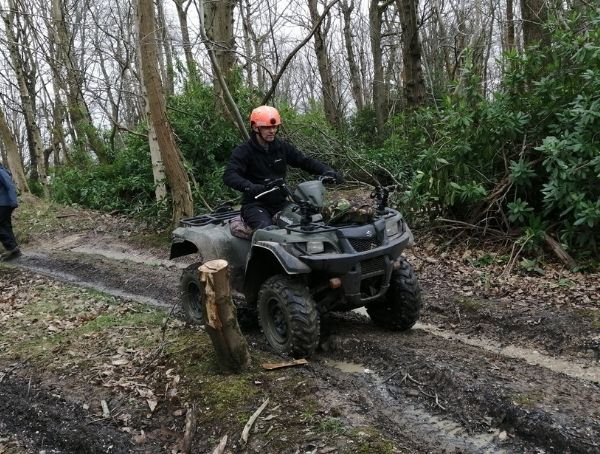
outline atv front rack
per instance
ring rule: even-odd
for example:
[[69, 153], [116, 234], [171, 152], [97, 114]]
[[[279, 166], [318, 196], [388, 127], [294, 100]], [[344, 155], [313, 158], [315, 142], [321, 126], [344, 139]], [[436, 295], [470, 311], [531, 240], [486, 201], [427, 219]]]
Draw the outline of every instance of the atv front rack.
[[216, 212], [208, 214], [200, 215], [188, 218], [185, 218], [180, 221], [180, 226], [184, 227], [203, 226], [211, 224], [224, 224], [228, 221], [235, 217], [240, 215], [240, 210], [227, 210], [229, 211]]

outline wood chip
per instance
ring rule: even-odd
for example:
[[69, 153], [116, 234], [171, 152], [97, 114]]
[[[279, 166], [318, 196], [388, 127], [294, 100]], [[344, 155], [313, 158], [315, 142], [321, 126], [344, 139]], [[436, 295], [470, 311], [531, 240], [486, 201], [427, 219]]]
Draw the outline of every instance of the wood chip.
[[105, 418], [109, 418], [110, 416], [110, 411], [106, 401], [105, 400], [101, 400], [101, 405], [103, 412], [102, 416]]
[[304, 365], [308, 364], [308, 360], [301, 358], [303, 359], [299, 359], [291, 361], [278, 363], [265, 363], [261, 364], [262, 367], [267, 370], [271, 370], [300, 365]]

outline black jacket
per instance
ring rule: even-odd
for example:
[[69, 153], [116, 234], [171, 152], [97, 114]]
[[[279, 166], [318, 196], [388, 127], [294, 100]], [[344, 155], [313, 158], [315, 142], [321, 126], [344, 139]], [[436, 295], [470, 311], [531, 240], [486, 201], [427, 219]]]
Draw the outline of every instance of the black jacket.
[[[244, 192], [242, 204], [257, 202], [248, 192], [250, 184], [264, 184], [276, 178], [285, 178], [287, 171], [287, 165], [302, 169], [314, 175], [321, 175], [333, 169], [316, 160], [304, 155], [292, 145], [284, 141], [276, 139], [269, 144], [267, 151], [257, 142], [256, 135], [252, 134], [251, 139], [234, 149], [224, 173], [223, 180], [226, 185], [232, 188]], [[261, 204], [269, 206], [278, 206], [283, 204], [285, 200], [285, 194], [281, 191], [275, 191], [261, 198]]]

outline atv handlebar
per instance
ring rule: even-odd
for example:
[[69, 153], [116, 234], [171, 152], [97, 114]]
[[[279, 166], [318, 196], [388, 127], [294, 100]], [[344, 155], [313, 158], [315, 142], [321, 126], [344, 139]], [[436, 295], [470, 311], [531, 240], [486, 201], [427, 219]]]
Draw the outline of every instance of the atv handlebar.
[[[264, 185], [266, 190], [258, 194], [253, 198], [258, 199], [277, 190], [282, 190], [286, 191], [289, 196], [294, 200], [293, 192], [288, 188], [284, 179], [282, 178], [278, 178], [267, 182]], [[337, 182], [336, 177], [329, 175], [319, 175], [316, 179], [324, 184], [336, 184]]]
[[272, 192], [282, 189], [289, 191], [287, 187], [283, 178], [278, 178], [268, 182], [264, 184], [266, 190], [256, 195], [254, 198], [258, 200], [260, 198]]

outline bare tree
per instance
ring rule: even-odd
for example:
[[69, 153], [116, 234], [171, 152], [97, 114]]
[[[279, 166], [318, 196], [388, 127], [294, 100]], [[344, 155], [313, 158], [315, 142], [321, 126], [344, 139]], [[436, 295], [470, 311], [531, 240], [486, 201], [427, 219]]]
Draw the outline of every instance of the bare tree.
[[369, 9], [370, 42], [373, 59], [373, 107], [375, 112], [377, 129], [377, 135], [383, 137], [384, 128], [388, 115], [388, 93], [385, 84], [385, 78], [383, 62], [382, 35], [382, 15], [385, 10], [394, 0], [387, 0], [382, 3], [381, 0], [370, 0]]
[[[233, 87], [234, 77], [234, 72], [236, 64], [235, 51], [235, 39], [233, 31], [233, 26], [234, 22], [233, 13], [235, 4], [235, 0], [222, 0], [207, 2], [204, 0], [197, 0], [203, 3], [203, 16], [204, 30], [210, 43], [211, 50], [214, 54], [219, 69], [227, 87]], [[223, 98], [224, 94], [220, 91], [221, 87], [217, 75], [213, 75], [215, 90], [218, 98]]]
[[175, 226], [181, 218], [193, 215], [193, 203], [189, 179], [166, 114], [166, 105], [158, 71], [158, 61], [153, 3], [152, 0], [137, 0], [138, 27], [139, 31], [139, 50], [144, 83], [147, 94], [151, 121], [156, 132], [157, 140], [160, 150], [167, 180], [171, 190], [173, 209], [172, 221]]
[[419, 29], [417, 21], [417, 16], [418, 0], [398, 0], [397, 5], [401, 22], [402, 34], [402, 55], [403, 67], [402, 76], [406, 102], [408, 106], [415, 107], [423, 104], [425, 97], [425, 84], [421, 66], [421, 45], [419, 35]]
[[11, 172], [17, 188], [22, 192], [29, 193], [30, 191], [25, 174], [21, 158], [18, 151], [18, 146], [8, 124], [3, 110], [0, 105], [0, 139], [5, 147], [7, 165]]
[[188, 10], [192, 3], [192, 0], [173, 0], [174, 4], [175, 4], [181, 31], [182, 39], [182, 45], [185, 57], [188, 76], [190, 80], [198, 80], [197, 66], [192, 53], [192, 48], [190, 39], [188, 22], [187, 18]]
[[23, 41], [29, 34], [25, 29], [23, 23], [19, 20], [20, 12], [14, 0], [9, 0], [9, 10], [2, 13], [10, 57], [16, 77], [27, 130], [27, 134], [32, 164], [32, 179], [40, 183], [47, 196], [47, 174], [44, 162], [43, 143], [36, 115], [36, 100], [35, 93], [37, 65], [29, 52], [29, 43]]
[[84, 98], [84, 84], [82, 67], [86, 64], [81, 59], [77, 60], [73, 44], [73, 35], [68, 27], [64, 15], [63, 4], [61, 0], [52, 0], [52, 27], [54, 34], [53, 39], [56, 47], [57, 61], [52, 66], [57, 82], [66, 93], [67, 103], [67, 110], [78, 139], [89, 146], [101, 162], [108, 162], [108, 155], [106, 147], [93, 123], [89, 110]]
[[514, 8], [513, 0], [506, 0], [506, 16], [505, 35], [505, 39], [504, 46], [505, 50], [510, 50], [514, 49], [516, 45], [515, 38]]
[[346, 56], [348, 64], [349, 73], [351, 84], [353, 97], [357, 110], [361, 110], [364, 108], [365, 102], [359, 67], [358, 66], [354, 50], [354, 41], [352, 33], [352, 13], [354, 9], [354, 0], [351, 0], [349, 4], [347, 0], [342, 0], [341, 7], [344, 21], [343, 32], [344, 42], [347, 55]]
[[330, 58], [328, 54], [327, 43], [327, 27], [323, 25], [323, 21], [318, 12], [318, 0], [308, 0], [308, 5], [310, 13], [312, 24], [315, 31], [313, 37], [314, 47], [317, 60], [317, 65], [321, 80], [321, 87], [323, 104], [326, 118], [330, 125], [335, 128], [339, 128], [341, 121], [341, 114], [338, 109], [339, 103], [339, 97], [332, 71]]
[[168, 32], [169, 29], [165, 15], [164, 10], [163, 0], [156, 0], [158, 36], [160, 37], [160, 41], [159, 51], [164, 54], [164, 59], [159, 57], [159, 62], [162, 72], [163, 85], [166, 95], [170, 96], [174, 94], [174, 69], [172, 45], [171, 39]]
[[547, 31], [544, 30], [543, 26], [548, 18], [548, 7], [547, 0], [521, 0], [521, 11], [523, 35], [523, 42], [526, 47], [537, 43], [544, 46], [550, 45], [550, 37]]

